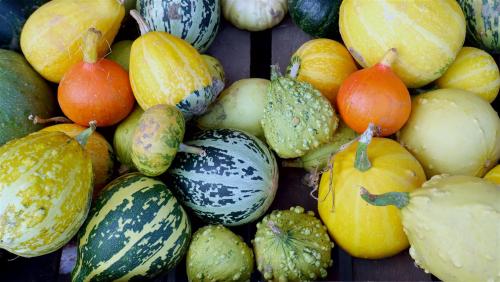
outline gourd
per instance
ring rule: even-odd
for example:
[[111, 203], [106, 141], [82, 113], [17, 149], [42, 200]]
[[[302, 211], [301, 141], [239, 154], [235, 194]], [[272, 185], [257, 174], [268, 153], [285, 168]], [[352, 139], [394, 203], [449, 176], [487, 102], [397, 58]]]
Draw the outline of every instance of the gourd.
[[464, 13], [467, 24], [467, 34], [474, 43], [482, 49], [490, 52], [494, 54], [500, 54], [500, 38], [499, 34], [500, 26], [500, 22], [498, 19], [498, 12], [500, 8], [500, 2], [493, 0], [485, 0], [481, 1], [471, 0], [458, 0], [459, 5], [461, 6]]
[[487, 101], [472, 93], [463, 90], [453, 89], [439, 89], [415, 96], [412, 101], [412, 112], [407, 123], [398, 134], [398, 140], [403, 145], [417, 158], [424, 168], [428, 177], [440, 174], [467, 175], [482, 177], [500, 159], [500, 120], [497, 113]]
[[463, 47], [457, 56], [457, 58], [444, 74], [436, 81], [436, 85], [440, 88], [453, 88], [466, 90], [478, 95], [490, 103], [494, 101], [500, 90], [500, 74], [499, 69], [493, 57], [484, 51], [483, 50], [471, 47]]
[[141, 108], [145, 110], [157, 104], [166, 104], [178, 107], [184, 115], [186, 120], [190, 120], [194, 116], [203, 114], [207, 108], [216, 98], [222, 82], [214, 81], [206, 64], [198, 52], [185, 41], [165, 32], [151, 31], [137, 12], [133, 9], [131, 13], [139, 23], [142, 35], [133, 42], [130, 57], [130, 79], [134, 95]]
[[0, 49], [0, 146], [13, 139], [20, 138], [43, 128], [43, 125], [38, 124], [34, 124], [27, 118], [31, 115], [48, 116], [54, 115], [57, 107], [56, 101], [49, 86], [38, 73], [32, 69], [23, 56], [13, 51]]
[[132, 145], [131, 158], [134, 165], [140, 172], [147, 176], [157, 176], [165, 172], [169, 167], [178, 151], [190, 153], [204, 154], [203, 150], [193, 147], [181, 144], [185, 131], [185, 122], [182, 114], [176, 107], [168, 105], [157, 105], [150, 108], [143, 113], [132, 135]]
[[245, 131], [262, 139], [265, 136], [261, 125], [261, 121], [264, 113], [265, 101], [270, 81], [265, 79], [254, 78], [240, 80], [235, 82], [231, 86], [224, 90], [214, 103], [208, 108], [207, 112], [197, 119], [197, 126], [203, 129], [230, 128]]
[[257, 229], [253, 245], [258, 269], [262, 274], [266, 281], [313, 281], [327, 276], [327, 269], [332, 265], [331, 250], [334, 245], [330, 240], [325, 227], [314, 215], [312, 211], [305, 213], [303, 207], [297, 206], [286, 210], [276, 210], [263, 218], [257, 225]]
[[267, 1], [255, 0], [221, 0], [223, 14], [226, 19], [238, 28], [250, 31], [260, 31], [272, 28], [281, 22], [287, 13], [288, 9], [287, 0], [271, 0]]
[[234, 226], [242, 225], [254, 221], [263, 215], [270, 206], [274, 199], [278, 185], [278, 167], [274, 156], [269, 148], [261, 141], [255, 137], [241, 131], [226, 129], [215, 129], [196, 133], [185, 144], [203, 149], [206, 155], [179, 152], [164, 177], [166, 183], [171, 183], [178, 198], [185, 206], [189, 207], [194, 214], [206, 222]]
[[2, 0], [0, 3], [0, 48], [15, 50], [19, 50], [19, 41], [22, 27], [31, 13], [37, 9], [41, 5], [48, 1], [46, 0]]
[[324, 38], [333, 38], [339, 35], [338, 21], [339, 17], [339, 10], [342, 0], [288, 0], [288, 6], [292, 20], [298, 26], [307, 33], [315, 37]]
[[145, 20], [149, 27], [156, 31], [168, 32], [170, 34], [176, 36], [185, 40], [200, 52], [205, 52], [209, 47], [217, 35], [220, 23], [220, 0], [182, 0], [178, 1], [164, 0], [138, 0], [136, 6], [138, 11]]
[[273, 66], [271, 70], [271, 83], [267, 92], [263, 117], [261, 122], [265, 137], [271, 148], [282, 158], [296, 158], [321, 145], [330, 142], [335, 131], [338, 125], [338, 119], [333, 108], [327, 99], [317, 90], [308, 83], [294, 80], [297, 74], [294, 70], [286, 77], [281, 76], [277, 67]]
[[375, 127], [372, 124], [357, 142], [353, 143], [344, 150], [336, 154], [331, 160], [332, 168], [322, 175], [319, 187], [318, 200], [318, 209], [320, 217], [327, 227], [330, 234], [337, 244], [352, 256], [367, 259], [378, 259], [395, 255], [408, 247], [408, 241], [402, 227], [399, 211], [393, 207], [379, 208], [368, 205], [359, 200], [359, 187], [364, 187], [375, 193], [383, 193], [391, 191], [409, 192], [419, 188], [426, 179], [423, 168], [415, 158], [403, 147], [392, 139], [372, 137]]
[[377, 126], [381, 136], [388, 136], [394, 134], [405, 124], [409, 117], [411, 110], [411, 99], [408, 90], [405, 85], [397, 75], [393, 73], [391, 67], [396, 60], [398, 52], [392, 47], [386, 54], [380, 62], [374, 66], [360, 70], [352, 74], [345, 79], [340, 88], [337, 97], [337, 107], [342, 120], [350, 127], [359, 133], [363, 133], [371, 122]]
[[78, 248], [76, 265], [72, 273], [71, 280], [76, 282], [89, 281], [108, 281], [151, 280], [155, 277], [174, 268], [186, 254], [191, 236], [191, 224], [185, 211], [164, 183], [155, 179], [146, 177], [138, 173], [130, 173], [116, 179], [105, 187], [97, 201], [93, 206], [85, 223], [78, 234]]
[[476, 177], [466, 176], [434, 176], [420, 188], [410, 193], [400, 192], [391, 192], [380, 195], [370, 194], [367, 189], [361, 189], [361, 197], [372, 205], [380, 206], [393, 205], [400, 209], [402, 223], [411, 245], [409, 253], [416, 263], [426, 271], [431, 273], [443, 281], [493, 281], [498, 278], [498, 262], [500, 258], [498, 250], [498, 230], [500, 230], [500, 186]]
[[334, 106], [336, 103], [336, 96], [341, 84], [349, 75], [357, 70], [355, 63], [348, 51], [344, 46], [336, 41], [328, 39], [314, 39], [303, 44], [294, 54], [291, 59], [291, 63], [288, 69], [289, 73], [294, 68], [298, 68], [297, 80], [308, 82], [321, 92], [324, 96], [328, 98]]
[[118, 31], [125, 13], [122, 1], [116, 0], [85, 1], [73, 0], [54, 0], [45, 4], [34, 12], [27, 20], [22, 31], [20, 44], [24, 55], [31, 65], [47, 80], [58, 83], [66, 72], [75, 64], [83, 59], [81, 39], [83, 34], [91, 27], [101, 31], [103, 35], [97, 46], [98, 58], [108, 52], [109, 47]]
[[[114, 156], [113, 149], [106, 139], [102, 135], [95, 131], [89, 138], [84, 148], [86, 153], [89, 155], [92, 162], [92, 166], [94, 175], [94, 181], [93, 200], [97, 197], [104, 186], [110, 181], [113, 174], [114, 164]], [[59, 124], [47, 127], [41, 130], [43, 131], [52, 132], [62, 132], [73, 138], [74, 138], [87, 129], [81, 125], [66, 123], [68, 124]]]
[[452, 63], [463, 45], [466, 31], [465, 18], [459, 5], [453, 0], [430, 1], [426, 0], [406, 1], [381, 0], [373, 1], [345, 0], [341, 3], [339, 15], [339, 24], [341, 36], [347, 48], [359, 64], [364, 68], [375, 65], [389, 48], [396, 48], [399, 53], [398, 59], [393, 66], [394, 71], [409, 88], [419, 88], [433, 81], [441, 76]]
[[88, 124], [90, 121], [95, 120], [98, 126], [110, 126], [116, 124], [127, 116], [133, 108], [135, 101], [129, 81], [129, 77], [126, 71], [118, 64], [110, 60], [102, 58], [98, 59], [97, 54], [98, 46], [102, 33], [94, 28], [90, 28], [85, 35], [83, 43], [84, 60], [72, 66], [64, 75], [58, 87], [58, 101], [64, 114], [75, 123], [82, 125]]
[[107, 57], [107, 59], [111, 60], [119, 64], [122, 68], [128, 72], [129, 70], [130, 52], [133, 41], [129, 40], [124, 40], [114, 43], [111, 47], [111, 52]]
[[487, 173], [484, 177], [484, 178], [489, 180], [499, 185], [500, 185], [500, 165], [497, 165]]
[[217, 58], [204, 54], [203, 54], [201, 55], [204, 61], [207, 65], [209, 71], [212, 76], [214, 81], [217, 80], [221, 82], [222, 82], [222, 89], [224, 87], [225, 77], [225, 73], [223, 67], [221, 63]]
[[53, 252], [66, 244], [77, 232], [83, 223], [88, 213], [91, 201], [93, 185], [93, 174], [91, 157], [83, 150], [89, 137], [96, 128], [93, 123], [92, 126], [73, 138], [61, 132], [53, 132], [39, 131], [22, 138], [15, 139], [0, 147], [0, 222], [9, 222], [0, 226], [0, 248], [23, 257], [32, 257], [44, 255]]
[[187, 275], [189, 281], [249, 281], [254, 267], [254, 259], [253, 252], [241, 238], [222, 225], [210, 225], [200, 228], [195, 232], [187, 253], [186, 264]]
[[114, 133], [113, 140], [113, 145], [118, 161], [124, 166], [124, 170], [135, 168], [132, 159], [131, 155], [132, 147], [132, 140], [133, 134], [144, 111], [138, 106], [136, 106], [133, 112], [124, 120], [118, 125]]

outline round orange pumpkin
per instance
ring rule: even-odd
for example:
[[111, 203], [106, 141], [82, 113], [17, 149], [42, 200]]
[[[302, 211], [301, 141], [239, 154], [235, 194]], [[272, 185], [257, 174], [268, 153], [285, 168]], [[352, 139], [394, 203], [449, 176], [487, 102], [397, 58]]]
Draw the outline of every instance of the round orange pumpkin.
[[381, 62], [369, 68], [355, 72], [345, 79], [339, 90], [337, 97], [337, 106], [340, 114], [344, 122], [351, 128], [359, 133], [363, 133], [371, 122], [379, 128], [381, 136], [388, 136], [395, 133], [405, 124], [409, 117], [411, 110], [411, 100], [408, 89], [400, 78], [392, 71], [391, 66], [397, 56], [397, 51], [393, 48], [388, 51]]
[[97, 126], [110, 126], [119, 122], [129, 114], [133, 108], [135, 102], [129, 80], [128, 74], [119, 64], [107, 59], [97, 59], [97, 43], [101, 35], [99, 31], [91, 28], [87, 34], [84, 41], [84, 61], [76, 64], [66, 73], [59, 84], [58, 93], [58, 102], [64, 114], [75, 123], [85, 126], [95, 119]]

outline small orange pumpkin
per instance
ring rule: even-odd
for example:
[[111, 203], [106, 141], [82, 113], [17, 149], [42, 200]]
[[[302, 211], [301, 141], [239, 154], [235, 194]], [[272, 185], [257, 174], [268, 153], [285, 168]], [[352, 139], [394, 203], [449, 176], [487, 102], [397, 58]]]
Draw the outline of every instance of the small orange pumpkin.
[[349, 127], [359, 133], [363, 133], [367, 128], [370, 123], [374, 123], [380, 130], [380, 136], [388, 136], [395, 133], [405, 124], [409, 117], [411, 110], [411, 99], [407, 88], [401, 79], [392, 71], [391, 66], [397, 56], [396, 49], [392, 48], [387, 52], [382, 61], [372, 67], [357, 71], [352, 74], [342, 83], [337, 96], [337, 106], [342, 119]]
[[69, 119], [78, 124], [84, 126], [88, 125], [90, 121], [96, 120], [97, 126], [110, 126], [119, 122], [129, 114], [133, 108], [135, 102], [129, 80], [128, 74], [119, 64], [107, 59], [97, 59], [97, 46], [102, 33], [94, 28], [90, 28], [84, 39], [84, 61], [78, 63], [72, 67], [66, 72], [59, 85], [58, 92], [58, 101], [61, 108], [64, 113]]

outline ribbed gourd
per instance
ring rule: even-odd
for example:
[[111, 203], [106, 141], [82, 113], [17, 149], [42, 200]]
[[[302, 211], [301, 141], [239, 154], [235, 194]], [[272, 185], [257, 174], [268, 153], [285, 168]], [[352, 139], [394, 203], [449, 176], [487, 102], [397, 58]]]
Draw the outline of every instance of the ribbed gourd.
[[497, 281], [499, 277], [499, 265], [500, 255], [498, 241], [500, 225], [500, 186], [480, 178], [468, 176], [454, 176], [440, 175], [432, 178], [420, 188], [410, 193], [390, 192], [382, 195], [370, 194], [370, 189], [362, 189], [361, 194], [364, 200], [373, 205], [381, 206], [392, 205], [400, 209], [402, 223], [411, 245], [409, 252], [417, 265], [436, 276], [443, 281], [455, 281], [459, 282], [478, 281]]
[[27, 20], [22, 30], [20, 43], [23, 53], [32, 66], [47, 80], [58, 83], [69, 68], [82, 60], [83, 56], [81, 45], [82, 36], [89, 28], [93, 27], [101, 31], [103, 36], [98, 45], [98, 54], [100, 58], [107, 53], [111, 44], [119, 29], [125, 14], [125, 10], [122, 0], [99, 0], [91, 1], [69, 0], [54, 0], [45, 4], [34, 12]]
[[144, 111], [137, 105], [130, 115], [118, 125], [114, 133], [113, 140], [113, 146], [118, 160], [122, 165], [124, 169], [130, 169], [135, 168], [131, 155], [132, 149], [132, 138], [135, 130]]
[[286, 210], [276, 210], [265, 216], [257, 225], [257, 229], [253, 243], [257, 266], [266, 281], [315, 281], [320, 278], [325, 278], [327, 275], [327, 269], [332, 266], [331, 251], [334, 245], [331, 241], [326, 231], [326, 227], [314, 215], [314, 211], [305, 212], [303, 207], [296, 206]]
[[333, 108], [327, 98], [325, 97], [309, 83], [297, 81], [296, 79], [298, 68], [291, 70], [289, 75], [282, 76], [276, 66], [272, 66], [271, 71], [271, 83], [268, 89], [265, 102], [264, 114], [261, 122], [265, 137], [268, 143], [275, 152], [282, 158], [294, 158], [302, 156], [308, 151], [331, 141], [334, 133], [338, 125], [338, 118]]
[[0, 223], [0, 248], [23, 257], [32, 257], [44, 255], [57, 250], [67, 243], [77, 232], [85, 220], [91, 204], [93, 185], [93, 173], [91, 157], [84, 150], [85, 144], [95, 128], [94, 125], [80, 134], [75, 139], [61, 132], [53, 132], [39, 131], [22, 138], [12, 140], [0, 148]]
[[158, 104], [166, 104], [178, 107], [188, 121], [195, 115], [200, 115], [205, 112], [209, 104], [215, 100], [224, 84], [218, 80], [214, 81], [207, 65], [199, 53], [184, 40], [164, 32], [156, 31], [151, 31], [137, 11], [132, 9], [131, 13], [139, 23], [142, 35], [132, 43], [129, 69], [132, 88], [137, 101], [144, 110]]

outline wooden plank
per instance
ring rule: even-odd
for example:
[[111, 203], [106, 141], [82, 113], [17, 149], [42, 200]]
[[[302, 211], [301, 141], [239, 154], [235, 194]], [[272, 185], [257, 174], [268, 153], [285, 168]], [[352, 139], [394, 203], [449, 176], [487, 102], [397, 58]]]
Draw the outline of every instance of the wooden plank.
[[304, 32], [294, 24], [288, 15], [281, 24], [272, 30], [272, 63], [279, 65], [282, 72], [284, 72], [289, 63], [292, 54], [305, 42], [313, 38]]
[[366, 280], [375, 281], [432, 281], [432, 278], [430, 274], [426, 274], [423, 270], [414, 265], [413, 261], [409, 255], [408, 251], [406, 250], [395, 256], [389, 258], [376, 260], [368, 260], [353, 258], [353, 276], [355, 281], [368, 281]]
[[26, 282], [45, 281], [49, 282], [57, 280], [57, 273], [60, 255], [60, 251], [59, 251], [43, 256], [32, 258], [24, 258], [9, 254], [5, 254], [2, 258], [3, 261], [0, 262], [0, 280], [3, 282], [14, 282], [21, 281]]

